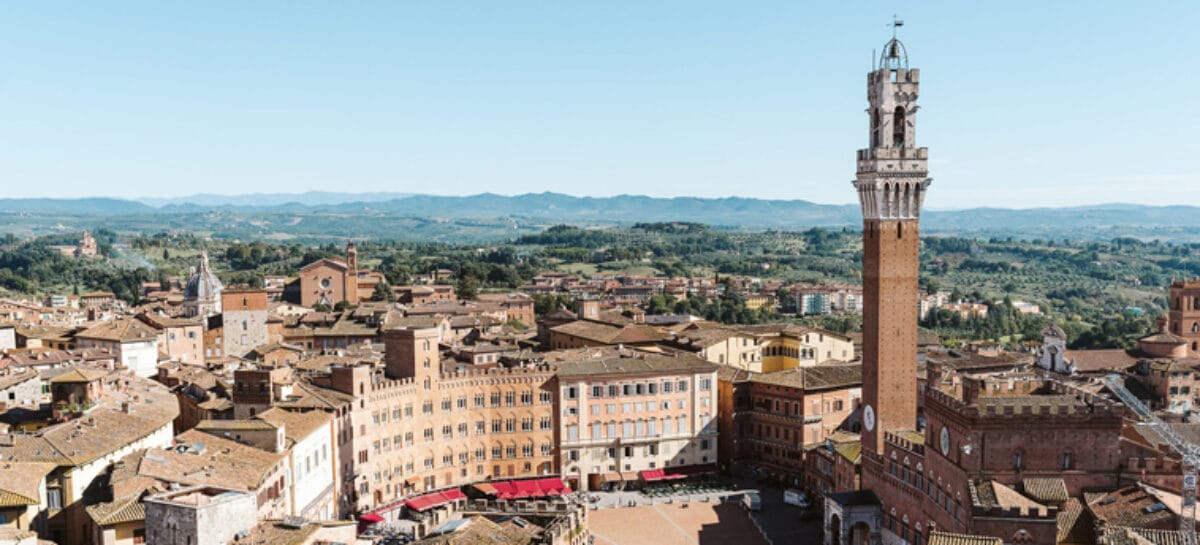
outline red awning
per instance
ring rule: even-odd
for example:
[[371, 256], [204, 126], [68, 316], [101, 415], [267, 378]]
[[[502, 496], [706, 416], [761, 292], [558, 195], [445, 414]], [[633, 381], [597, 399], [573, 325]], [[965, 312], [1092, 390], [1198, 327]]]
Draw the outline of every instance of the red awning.
[[537, 485], [544, 495], [558, 495], [571, 492], [561, 478], [545, 478], [537, 481]]
[[655, 482], [665, 479], [664, 470], [660, 469], [652, 469], [650, 470], [645, 470], [640, 472], [640, 476], [644, 482]]
[[407, 499], [404, 502], [405, 506], [416, 511], [423, 511], [446, 504], [459, 499], [465, 499], [466, 496], [458, 489], [451, 489], [444, 491], [431, 493]]
[[515, 497], [518, 498], [533, 497], [537, 497], [542, 495], [541, 491], [538, 486], [535, 480], [524, 480], [522, 481], [512, 481], [516, 491]]
[[496, 496], [501, 499], [507, 499], [515, 497], [516, 493], [515, 485], [509, 481], [498, 481], [490, 483], [495, 490]]
[[442, 504], [444, 501], [441, 494], [434, 493], [414, 497], [405, 500], [405, 506], [410, 509], [418, 511], [424, 511]]
[[360, 522], [364, 522], [369, 524], [373, 524], [385, 521], [385, 519], [379, 515], [373, 512], [369, 512], [359, 517]]

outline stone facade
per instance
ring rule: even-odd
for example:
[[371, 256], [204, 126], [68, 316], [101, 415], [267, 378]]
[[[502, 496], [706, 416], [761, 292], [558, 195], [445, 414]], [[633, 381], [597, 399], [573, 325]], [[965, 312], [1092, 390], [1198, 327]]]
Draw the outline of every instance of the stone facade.
[[37, 371], [10, 369], [0, 370], [0, 407], [9, 408], [22, 407], [37, 410], [42, 399], [42, 382]]
[[153, 545], [162, 544], [206, 544], [221, 545], [234, 542], [237, 535], [255, 527], [257, 523], [257, 508], [254, 494], [233, 490], [202, 486], [195, 486], [147, 497], [144, 501], [146, 513], [146, 543]]
[[258, 347], [271, 343], [268, 325], [268, 300], [266, 291], [258, 289], [227, 289], [222, 293], [222, 297], [224, 344], [223, 343], [224, 355], [241, 357]]
[[574, 489], [598, 490], [607, 481], [637, 481], [639, 473], [646, 470], [706, 466], [717, 469], [717, 415], [718, 395], [717, 366], [692, 355], [668, 356], [610, 349], [595, 357], [584, 356], [561, 363], [558, 376], [558, 394], [561, 412], [559, 435], [561, 447], [560, 462], [565, 478]]
[[556, 474], [554, 370], [547, 365], [480, 371], [443, 373], [439, 353], [440, 328], [392, 329], [385, 334], [385, 370], [382, 377], [367, 366], [334, 367], [329, 377], [318, 382], [349, 399], [336, 410], [335, 424], [340, 456], [341, 492], [338, 496], [350, 502], [339, 507], [348, 512], [391, 508], [410, 495], [497, 478], [516, 478]]
[[331, 308], [341, 302], [355, 304], [359, 302], [357, 249], [353, 243], [348, 243], [345, 261], [323, 259], [302, 267], [299, 274], [300, 296], [299, 302], [302, 306], [311, 307], [316, 304], [322, 304]]

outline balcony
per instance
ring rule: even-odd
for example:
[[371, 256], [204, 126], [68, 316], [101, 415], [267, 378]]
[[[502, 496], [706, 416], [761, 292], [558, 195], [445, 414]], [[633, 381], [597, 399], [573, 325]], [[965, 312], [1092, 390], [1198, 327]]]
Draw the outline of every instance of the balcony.
[[928, 150], [924, 147], [919, 148], [883, 148], [863, 149], [857, 150], [857, 160], [862, 161], [883, 159], [900, 160], [908, 159], [911, 160], [928, 160]]

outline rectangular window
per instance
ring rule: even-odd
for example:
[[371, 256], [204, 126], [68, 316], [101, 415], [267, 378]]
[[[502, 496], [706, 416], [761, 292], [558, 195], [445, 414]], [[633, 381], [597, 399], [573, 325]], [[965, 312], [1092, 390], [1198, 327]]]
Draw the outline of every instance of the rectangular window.
[[702, 378], [699, 382], [699, 388], [703, 391], [707, 391], [711, 390], [712, 382], [710, 378]]
[[678, 382], [678, 391], [682, 393], [688, 391], [688, 382], [685, 380], [683, 380]]
[[573, 399], [577, 399], [578, 395], [577, 387], [571, 386], [566, 388], [565, 398], [573, 400]]
[[609, 397], [617, 397], [619, 394], [619, 387], [615, 385], [609, 385], [607, 388]]
[[591, 396], [595, 398], [599, 398], [603, 397], [604, 390], [602, 386], [592, 386]]

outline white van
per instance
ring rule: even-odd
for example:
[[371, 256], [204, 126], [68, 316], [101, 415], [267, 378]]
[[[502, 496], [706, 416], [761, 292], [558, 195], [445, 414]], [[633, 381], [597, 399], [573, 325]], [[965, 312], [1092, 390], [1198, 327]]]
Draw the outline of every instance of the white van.
[[743, 494], [742, 501], [743, 507], [748, 511], [755, 511], [753, 512], [761, 511], [762, 505], [761, 498], [758, 493], [751, 492]]

